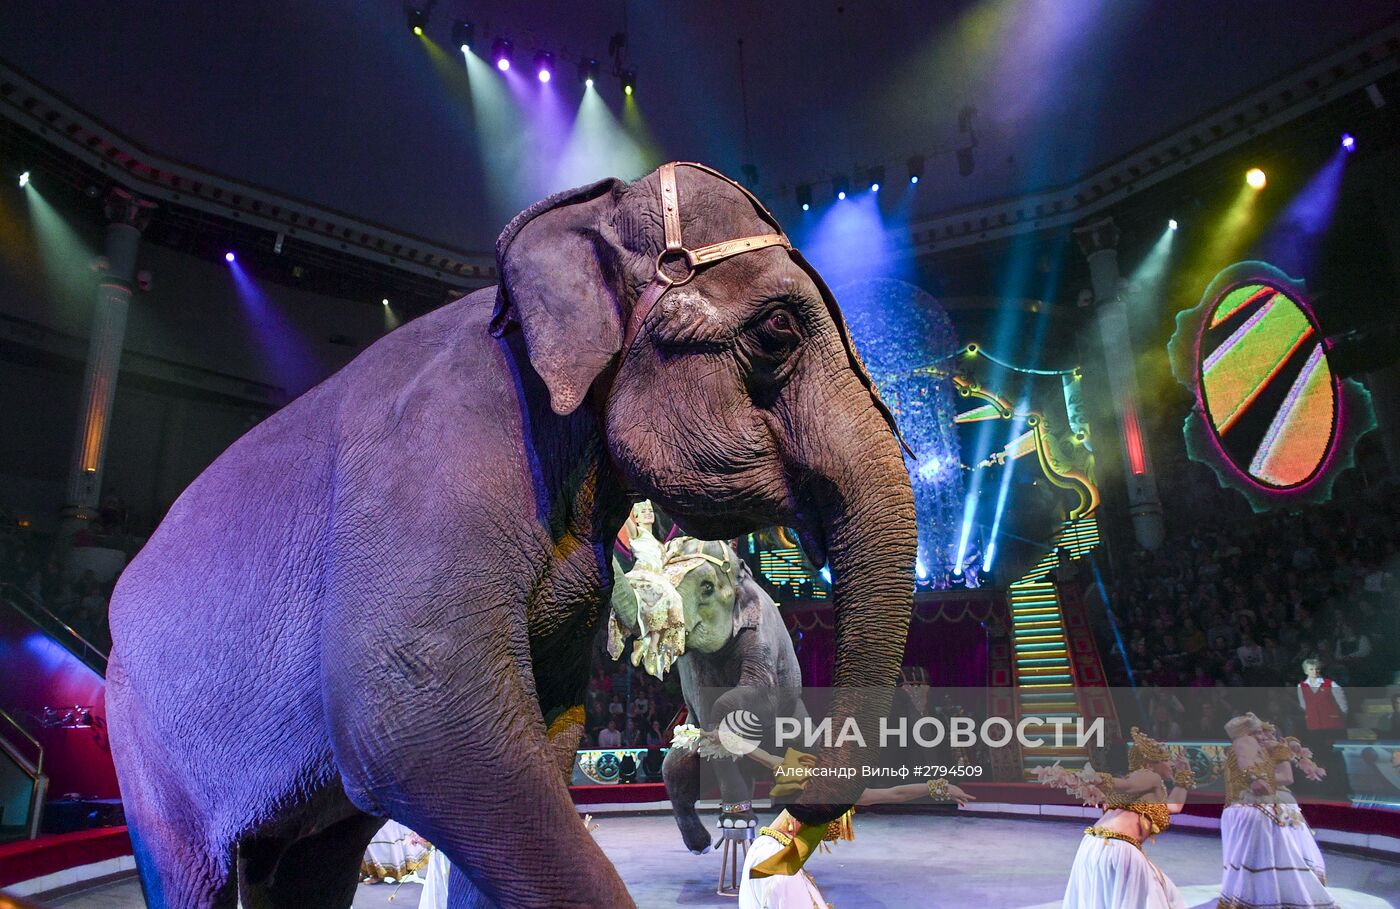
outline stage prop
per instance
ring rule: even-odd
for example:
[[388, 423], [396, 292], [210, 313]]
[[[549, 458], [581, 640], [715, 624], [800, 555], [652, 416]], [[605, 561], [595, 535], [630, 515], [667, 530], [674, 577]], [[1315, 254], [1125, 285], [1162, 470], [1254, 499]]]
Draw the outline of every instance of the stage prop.
[[[683, 653], [676, 662], [690, 725], [713, 733], [722, 719], [738, 711], [748, 711], [761, 731], [769, 727], [774, 715], [801, 716], [800, 695], [802, 680], [788, 631], [774, 601], [755, 580], [748, 566], [728, 544], [678, 537], [667, 543], [662, 570], [683, 603], [685, 636]], [[722, 758], [709, 759], [693, 748], [673, 747], [666, 754], [662, 776], [686, 847], [700, 855], [712, 847], [711, 833], [694, 808], [702, 787], [702, 762], [719, 782], [721, 805], [719, 824], [728, 849], [734, 849], [734, 830], [744, 831], [739, 838], [751, 838], [758, 819], [752, 809], [755, 764]], [[638, 608], [614, 597], [613, 617], [633, 630]], [[835, 653], [827, 653], [828, 667], [834, 662]]]
[[[880, 686], [896, 676], [913, 593], [914, 505], [893, 423], [852, 346], [833, 297], [754, 196], [705, 166], [674, 163], [630, 185], [611, 179], [549, 197], [515, 218], [496, 245], [501, 282], [407, 323], [237, 441], [184, 492], [119, 581], [109, 609], [113, 643], [107, 690], [111, 743], [149, 909], [233, 904], [314, 909], [349, 904], [364, 848], [389, 816], [427, 838], [452, 861], [451, 904], [565, 908], [634, 905], [618, 875], [580, 819], [565, 786], [582, 730], [582, 704], [599, 611], [613, 581], [608, 556], [634, 493], [654, 500], [684, 527], [708, 538], [734, 538], [766, 526], [800, 524], [805, 547], [831, 566], [841, 643], [836, 669], [850, 686]], [[822, 778], [790, 809], [806, 824], [826, 823], [851, 801], [841, 780]], [[757, 285], [785, 289], [781, 299], [751, 293]]]
[[1318, 324], [1303, 283], [1265, 262], [1245, 261], [1226, 268], [1209, 283], [1198, 306], [1180, 313], [1168, 349], [1174, 375], [1197, 399], [1183, 426], [1188, 457], [1212, 467], [1221, 486], [1241, 492], [1256, 512], [1328, 500], [1336, 478], [1352, 465], [1357, 440], [1376, 425], [1369, 394], [1360, 383], [1336, 375], [1329, 357], [1330, 344]]
[[935, 298], [912, 284], [890, 278], [849, 283], [837, 289], [848, 323], [883, 398], [887, 401], [911, 453], [905, 458], [914, 492], [919, 541], [916, 575], [921, 587], [945, 588], [953, 572], [964, 493], [953, 389], [947, 372], [919, 369], [927, 363], [942, 361], [956, 351], [956, 338], [951, 320]]

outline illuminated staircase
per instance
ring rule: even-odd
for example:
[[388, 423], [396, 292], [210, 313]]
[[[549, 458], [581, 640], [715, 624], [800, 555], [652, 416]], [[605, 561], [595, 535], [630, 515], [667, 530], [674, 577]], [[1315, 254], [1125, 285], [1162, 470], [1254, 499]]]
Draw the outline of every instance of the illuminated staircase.
[[[1050, 719], [1063, 718], [1066, 722], [1065, 735], [1072, 735], [1075, 723], [1081, 715], [1072, 672], [1059, 597], [1049, 575], [1057, 566], [1056, 549], [1061, 546], [1067, 547], [1073, 558], [1078, 559], [1100, 544], [1096, 519], [1091, 515], [1066, 522], [1055, 537], [1051, 550], [1019, 580], [1010, 585], [1009, 591], [1013, 628], [1014, 683], [1018, 701], [1018, 716], [1035, 716]], [[1027, 727], [1027, 734], [1046, 738], [1045, 746], [1023, 749], [1023, 768], [1028, 779], [1034, 767], [1049, 765], [1058, 760], [1069, 766], [1078, 766], [1088, 760], [1087, 750], [1079, 747], [1053, 747], [1055, 726], [1047, 724]]]

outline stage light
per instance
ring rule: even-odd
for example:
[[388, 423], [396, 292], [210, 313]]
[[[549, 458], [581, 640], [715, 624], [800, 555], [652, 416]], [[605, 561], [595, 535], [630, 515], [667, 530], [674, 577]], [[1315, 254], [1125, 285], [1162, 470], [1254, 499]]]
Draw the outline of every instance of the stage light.
[[24, 171], [19, 175], [18, 182], [18, 186], [22, 188], [26, 187], [30, 181], [30, 172]]
[[492, 44], [491, 53], [492, 61], [499, 71], [504, 72], [510, 70], [513, 51], [512, 41], [502, 38], [498, 38]]
[[876, 166], [869, 169], [867, 176], [870, 191], [878, 193], [881, 185], [885, 179], [885, 168], [882, 166]]
[[1176, 219], [1169, 219], [1168, 224], [1169, 230], [1174, 231], [1178, 230], [1179, 224]]
[[224, 257], [227, 263], [231, 263], [235, 262], [236, 256], [233, 251], [228, 251]]
[[850, 188], [849, 179], [844, 175], [835, 175], [832, 179], [833, 192], [838, 200], [844, 200]]
[[386, 298], [383, 298], [381, 302], [383, 306], [387, 307], [390, 305], [390, 301]]
[[547, 83], [551, 80], [554, 64], [554, 55], [549, 52], [541, 51], [535, 55], [534, 62], [535, 68], [538, 80], [542, 83]]
[[1267, 178], [1265, 172], [1261, 169], [1256, 167], [1248, 170], [1246, 177], [1247, 186], [1255, 190], [1261, 190], [1267, 185]]
[[462, 20], [458, 20], [453, 23], [452, 34], [453, 43], [458, 46], [462, 53], [468, 53], [474, 43], [474, 25]]
[[1356, 145], [1356, 139], [1349, 133], [1344, 133], [1341, 138], [1341, 147], [1349, 153], [1354, 152]]
[[578, 69], [579, 81], [589, 88], [594, 87], [599, 71], [599, 64], [597, 60], [592, 58], [583, 58], [578, 65]]
[[407, 25], [414, 35], [421, 37], [424, 33], [427, 20], [427, 14], [424, 10], [405, 3], [404, 10]]
[[626, 95], [630, 96], [635, 92], [636, 78], [636, 72], [632, 69], [622, 71], [620, 78], [623, 90]]
[[803, 211], [809, 211], [812, 200], [812, 188], [810, 184], [798, 184], [795, 188], [795, 194], [796, 200]]
[[923, 156], [913, 156], [908, 159], [907, 165], [909, 176], [909, 180], [911, 184], [918, 184], [924, 172], [925, 166], [925, 160]]

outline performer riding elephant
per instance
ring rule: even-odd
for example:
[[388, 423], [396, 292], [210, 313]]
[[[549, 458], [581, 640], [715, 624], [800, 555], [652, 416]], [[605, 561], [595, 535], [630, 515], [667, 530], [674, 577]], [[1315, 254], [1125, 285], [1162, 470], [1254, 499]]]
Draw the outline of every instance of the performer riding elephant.
[[[113, 643], [107, 690], [111, 741], [133, 845], [149, 908], [349, 907], [364, 847], [387, 816], [422, 834], [452, 861], [452, 906], [631, 907], [623, 881], [579, 819], [564, 776], [580, 737], [591, 646], [612, 582], [609, 551], [636, 494], [653, 500], [692, 534], [718, 540], [776, 524], [798, 527], [807, 552], [834, 574], [837, 685], [893, 685], [912, 606], [914, 531], [911, 487], [891, 420], [852, 346], [833, 297], [762, 206], [738, 184], [699, 164], [669, 164], [629, 186], [613, 178], [552, 196], [516, 217], [496, 244], [500, 282], [405, 324], [233, 444], [181, 496], [118, 583], [109, 609]], [[809, 786], [791, 811], [805, 824], [840, 816], [856, 795], [833, 773]], [[854, 764], [860, 752], [823, 758]]]
[[[721, 719], [740, 709], [747, 711], [767, 730], [775, 716], [806, 717], [800, 698], [801, 676], [792, 642], [776, 604], [753, 577], [748, 565], [727, 544], [680, 537], [667, 544], [664, 571], [681, 597], [684, 619], [684, 652], [676, 662], [690, 724], [712, 733]], [[663, 765], [663, 777], [676, 820], [688, 849], [699, 855], [711, 846], [710, 833], [694, 808], [700, 791], [703, 758], [694, 749], [671, 748]], [[732, 754], [707, 761], [719, 780], [721, 799], [720, 826], [757, 826], [752, 804], [755, 764], [736, 761], [742, 755]], [[619, 586], [613, 596], [613, 619], [631, 631], [637, 628], [638, 603], [628, 601], [626, 591]]]

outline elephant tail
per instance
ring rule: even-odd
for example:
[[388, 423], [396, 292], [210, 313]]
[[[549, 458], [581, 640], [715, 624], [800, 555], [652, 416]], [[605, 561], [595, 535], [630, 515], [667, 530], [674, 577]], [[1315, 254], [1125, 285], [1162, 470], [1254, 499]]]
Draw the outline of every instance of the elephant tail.
[[662, 770], [664, 784], [673, 808], [673, 813], [687, 848], [694, 854], [706, 854], [712, 847], [710, 831], [695, 809], [700, 787], [700, 756], [689, 749], [671, 748], [664, 759]]

